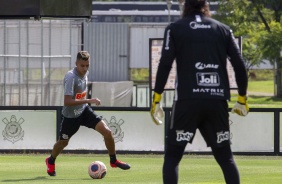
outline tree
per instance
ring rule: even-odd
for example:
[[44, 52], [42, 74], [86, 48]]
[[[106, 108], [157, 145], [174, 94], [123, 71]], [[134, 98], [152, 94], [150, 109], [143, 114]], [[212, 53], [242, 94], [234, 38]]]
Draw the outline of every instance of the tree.
[[282, 44], [281, 37], [282, 39], [282, 28], [281, 24], [282, 6], [282, 0], [219, 0], [219, 8], [217, 18], [224, 22], [228, 25], [234, 30], [234, 34], [238, 36], [243, 36], [243, 55], [247, 62], [249, 67], [256, 65], [263, 61], [263, 59], [267, 59], [273, 64], [277, 66], [276, 75], [276, 97], [282, 97], [282, 58], [281, 54]]
[[[269, 61], [276, 65], [275, 83], [276, 85], [276, 96], [278, 97], [282, 97], [282, 53], [281, 55], [282, 49], [282, 27], [281, 23], [282, 9], [282, 1], [280, 0], [260, 0], [256, 1], [252, 0], [253, 5], [254, 5], [259, 16], [263, 24], [258, 28], [260, 28], [262, 33], [260, 37], [258, 37], [258, 42], [263, 55], [266, 59], [269, 59]], [[264, 12], [263, 13], [264, 8], [271, 10], [272, 20], [268, 21]]]

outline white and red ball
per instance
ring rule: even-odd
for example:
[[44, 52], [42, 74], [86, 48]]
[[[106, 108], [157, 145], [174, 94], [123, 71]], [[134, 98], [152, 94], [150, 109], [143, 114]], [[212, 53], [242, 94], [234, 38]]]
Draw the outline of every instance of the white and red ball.
[[94, 179], [101, 179], [105, 177], [107, 170], [107, 169], [104, 163], [100, 161], [95, 161], [91, 163], [88, 168], [88, 172], [90, 177]]

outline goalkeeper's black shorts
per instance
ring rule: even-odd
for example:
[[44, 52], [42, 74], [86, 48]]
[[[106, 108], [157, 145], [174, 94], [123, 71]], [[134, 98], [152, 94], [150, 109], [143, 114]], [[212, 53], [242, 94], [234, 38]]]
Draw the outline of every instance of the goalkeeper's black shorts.
[[204, 139], [209, 147], [221, 147], [225, 145], [230, 144], [230, 130], [229, 121], [228, 104], [226, 100], [195, 99], [188, 100], [177, 101], [174, 103], [170, 122], [168, 126], [167, 137], [167, 143], [186, 146], [187, 142], [192, 143], [194, 137], [197, 129], [200, 131]]

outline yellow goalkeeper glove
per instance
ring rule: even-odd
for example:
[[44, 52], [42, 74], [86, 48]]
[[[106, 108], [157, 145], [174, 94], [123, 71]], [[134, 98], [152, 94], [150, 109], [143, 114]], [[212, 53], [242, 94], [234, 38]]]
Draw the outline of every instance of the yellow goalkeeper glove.
[[249, 110], [249, 108], [247, 100], [247, 96], [240, 96], [239, 94], [238, 99], [238, 100], [234, 106], [231, 112], [234, 113], [235, 113], [241, 116], [246, 116], [248, 114]]
[[161, 105], [160, 104], [160, 100], [161, 102], [162, 95], [155, 92], [154, 92], [152, 104], [151, 111], [150, 111], [153, 122], [157, 125], [161, 125], [163, 123], [161, 119], [164, 117], [164, 112]]

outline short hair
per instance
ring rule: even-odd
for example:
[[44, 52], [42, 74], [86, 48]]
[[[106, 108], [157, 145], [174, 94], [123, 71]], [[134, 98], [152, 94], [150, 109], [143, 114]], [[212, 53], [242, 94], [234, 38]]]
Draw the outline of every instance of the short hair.
[[77, 61], [80, 60], [88, 61], [90, 57], [90, 54], [86, 51], [79, 51], [77, 55]]
[[183, 13], [183, 17], [185, 17], [192, 14], [199, 13], [203, 14], [205, 16], [211, 17], [211, 15], [208, 2], [207, 0], [185, 0], [185, 4]]

